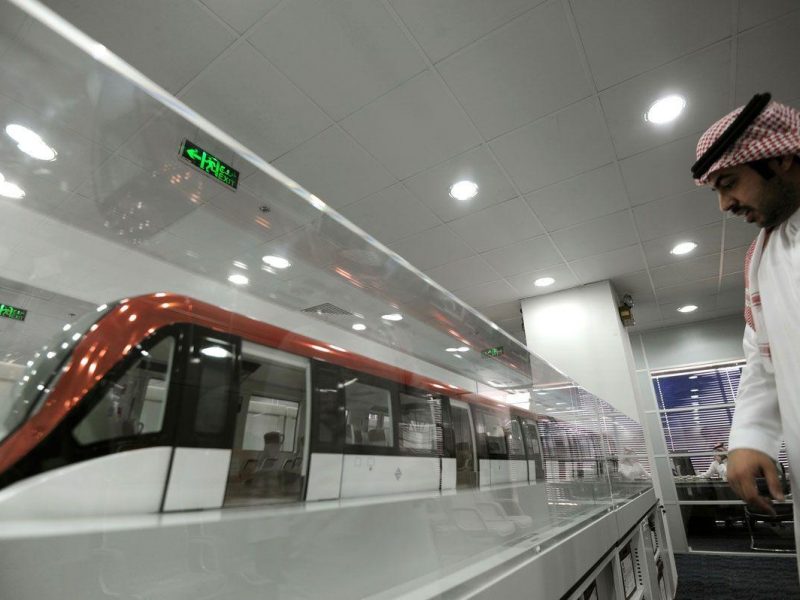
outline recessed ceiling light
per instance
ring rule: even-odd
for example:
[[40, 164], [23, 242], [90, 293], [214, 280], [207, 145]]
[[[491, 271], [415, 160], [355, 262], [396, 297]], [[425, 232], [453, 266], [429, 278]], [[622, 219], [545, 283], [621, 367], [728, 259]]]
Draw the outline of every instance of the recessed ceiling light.
[[453, 347], [448, 347], [450, 348], [446, 348], [446, 351], [451, 353], [458, 352], [459, 350], [459, 348]]
[[685, 313], [689, 313], [694, 311], [698, 308], [696, 305], [688, 304], [690, 305], [685, 305], [677, 309], [679, 311], [677, 312]]
[[533, 284], [537, 287], [546, 287], [552, 285], [555, 281], [555, 279], [551, 277], [543, 277], [535, 280]]
[[13, 199], [20, 199], [25, 197], [25, 192], [16, 184], [6, 181], [3, 175], [0, 172], [0, 196], [2, 196]]
[[292, 265], [286, 258], [271, 255], [267, 255], [262, 257], [262, 261], [267, 265], [274, 268], [281, 269], [285, 269]]
[[57, 154], [55, 150], [48, 145], [40, 136], [33, 131], [23, 126], [16, 124], [8, 124], [5, 130], [8, 135], [17, 142], [19, 149], [35, 159], [46, 161], [51, 161], [55, 160]]
[[206, 356], [213, 358], [226, 358], [232, 355], [230, 352], [224, 348], [220, 346], [211, 346], [200, 349], [200, 353]]
[[698, 399], [699, 397], [699, 395], [691, 395], [691, 399]]
[[689, 391], [693, 393], [699, 392], [699, 389], [697, 388], [693, 388]]
[[676, 255], [684, 255], [692, 251], [697, 248], [698, 244], [694, 242], [689, 241], [687, 242], [682, 242], [675, 245], [670, 251], [671, 254]]
[[689, 376], [688, 379], [693, 380], [697, 379], [699, 377], [696, 375], [691, 375], [693, 376]]
[[450, 187], [449, 195], [456, 200], [465, 201], [474, 198], [478, 192], [478, 185], [474, 182], [467, 180], [463, 180], [455, 183]]
[[401, 314], [397, 313], [390, 313], [392, 314], [388, 314], [382, 315], [382, 319], [389, 321], [400, 321], [404, 318]]
[[249, 283], [249, 278], [242, 274], [233, 274], [228, 277], [228, 281], [236, 285], [245, 285]]
[[233, 261], [233, 266], [244, 270], [248, 270], [248, 266], [244, 263], [241, 261], [236, 260], [238, 261]]
[[361, 323], [355, 323], [352, 325], [352, 329], [358, 331], [363, 331], [367, 328], [365, 324]]
[[466, 346], [462, 346], [456, 349], [459, 352], [466, 352], [470, 350], [470, 348]]
[[669, 95], [658, 100], [651, 105], [645, 116], [645, 120], [651, 123], [658, 124], [665, 124], [674, 120], [681, 114], [686, 105], [686, 101], [681, 95]]

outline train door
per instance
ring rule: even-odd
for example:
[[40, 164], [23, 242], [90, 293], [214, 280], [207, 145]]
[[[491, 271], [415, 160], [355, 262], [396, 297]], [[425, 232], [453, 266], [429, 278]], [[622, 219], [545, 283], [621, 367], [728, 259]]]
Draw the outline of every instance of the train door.
[[542, 460], [542, 454], [538, 431], [535, 420], [527, 417], [520, 417], [524, 437], [527, 456], [529, 481], [533, 483], [544, 480], [544, 472]]
[[239, 338], [198, 327], [192, 327], [187, 359], [187, 375], [180, 406], [176, 438], [162, 510], [169, 511], [215, 508], [222, 507], [231, 456], [231, 444], [238, 404], [237, 381], [239, 345]]
[[236, 506], [297, 501], [302, 498], [307, 466], [307, 445], [306, 416], [310, 399], [310, 363], [308, 359], [243, 340], [239, 376], [239, 401], [224, 506]]
[[456, 456], [456, 488], [476, 488], [478, 484], [477, 458], [474, 440], [474, 428], [471, 413], [467, 404], [461, 401], [450, 399], [450, 411]]

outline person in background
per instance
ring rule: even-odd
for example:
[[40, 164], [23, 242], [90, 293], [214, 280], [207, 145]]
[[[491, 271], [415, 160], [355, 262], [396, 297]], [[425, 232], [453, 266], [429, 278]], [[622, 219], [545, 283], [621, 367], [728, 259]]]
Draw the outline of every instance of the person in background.
[[714, 446], [714, 459], [705, 473], [700, 476], [707, 478], [711, 478], [718, 477], [724, 481], [727, 481], [727, 456], [726, 452], [727, 448], [725, 443], [721, 443]]
[[641, 464], [635, 457], [632, 449], [627, 447], [623, 449], [623, 457], [619, 463], [618, 471], [621, 477], [626, 480], [631, 481], [639, 479], [649, 479], [650, 476]]
[[[741, 216], [748, 222], [757, 224], [760, 230], [745, 257], [745, 325], [743, 343], [746, 365], [742, 372], [730, 436], [727, 475], [731, 487], [743, 500], [761, 512], [775, 513], [770, 498], [758, 494], [757, 478], [764, 477], [771, 497], [779, 501], [784, 499], [775, 460], [783, 437], [792, 473], [800, 467], [800, 309], [798, 302], [800, 296], [800, 212], [800, 111], [771, 100], [770, 94], [756, 94], [747, 105], [735, 110], [710, 127], [701, 137], [697, 146], [697, 161], [691, 168], [696, 184], [710, 186], [716, 192], [721, 210]], [[800, 520], [795, 520], [795, 536], [800, 540]]]

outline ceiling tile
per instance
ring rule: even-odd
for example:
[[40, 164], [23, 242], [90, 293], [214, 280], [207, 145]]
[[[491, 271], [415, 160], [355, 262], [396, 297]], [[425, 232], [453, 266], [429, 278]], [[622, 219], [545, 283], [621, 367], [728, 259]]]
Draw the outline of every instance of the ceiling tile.
[[617, 212], [628, 207], [628, 201], [616, 164], [611, 164], [531, 193], [526, 196], [526, 200], [548, 231], [554, 231], [591, 220], [606, 215]]
[[274, 166], [335, 208], [347, 205], [393, 184], [395, 180], [393, 176], [338, 126], [333, 126], [274, 161]]
[[209, 207], [201, 207], [179, 221], [167, 228], [165, 232], [180, 239], [187, 248], [193, 249], [199, 253], [200, 258], [221, 259], [233, 256], [247, 249], [262, 244], [263, 240], [242, 231], [242, 229], [228, 222], [217, 209]]
[[344, 128], [399, 179], [403, 179], [479, 144], [480, 138], [461, 111], [434, 75], [428, 72], [393, 90], [341, 122]]
[[721, 278], [719, 292], [738, 292], [744, 295], [744, 276], [742, 272], [725, 275]]
[[444, 225], [442, 225], [411, 236], [391, 244], [391, 248], [420, 270], [429, 270], [437, 266], [471, 256], [473, 253], [466, 244]]
[[691, 303], [700, 306], [700, 299], [715, 295], [718, 291], [719, 281], [717, 276], [713, 276], [708, 278], [657, 289], [656, 291], [657, 301], [663, 305], [675, 304], [678, 306]]
[[[732, 311], [739, 311], [744, 312], [745, 304], [745, 294], [738, 290], [732, 290], [718, 294], [716, 298], [715, 308], [718, 310], [728, 309]], [[742, 320], [744, 326], [744, 317]]]
[[638, 272], [645, 268], [645, 264], [639, 244], [601, 254], [587, 257], [569, 263], [576, 274], [584, 284], [613, 278], [622, 275]]
[[427, 64], [381, 3], [373, 0], [294, 0], [279, 7], [248, 36], [249, 41], [305, 92], [335, 120], [340, 120], [424, 70]]
[[467, 304], [473, 307], [489, 306], [516, 299], [519, 293], [504, 280], [490, 282], [476, 285], [461, 289], [455, 295]]
[[495, 321], [500, 321], [517, 317], [521, 319], [521, 306], [519, 300], [514, 300], [485, 307], [481, 309], [481, 312], [487, 319]]
[[720, 255], [718, 253], [694, 258], [687, 258], [682, 261], [659, 267], [650, 270], [657, 293], [662, 288], [712, 277], [719, 275], [720, 265]]
[[0, 59], [7, 49], [15, 43], [15, 37], [28, 18], [28, 15], [10, 3], [7, 2], [0, 6]]
[[639, 242], [638, 241], [629, 209], [620, 212], [595, 219], [577, 226], [555, 232], [551, 234], [553, 240], [567, 261], [573, 260], [622, 248]]
[[105, 2], [101, 0], [74, 0], [70, 2], [52, 1], [45, 2], [74, 25], [131, 64], [170, 92], [176, 93], [199, 73], [236, 38], [233, 34], [190, 0], [174, 0], [167, 2], [156, 0], [144, 0], [135, 3], [121, 2]]
[[561, 264], [562, 260], [551, 241], [545, 235], [512, 244], [486, 253], [482, 255], [490, 265], [502, 275], [506, 276], [529, 272]]
[[[520, 298], [532, 297], [546, 294], [578, 286], [580, 283], [570, 269], [565, 265], [561, 264], [530, 272], [515, 275], [505, 278], [518, 292]], [[545, 277], [552, 277], [556, 281], [548, 287], [538, 287], [533, 284], [536, 280]]]
[[[694, 229], [682, 229], [672, 234], [643, 242], [646, 258], [650, 268], [681, 262], [687, 259], [712, 254], [719, 254], [721, 249], [722, 231], [721, 219], [720, 222]], [[677, 244], [685, 241], [693, 241], [699, 245], [689, 256], [677, 256], [669, 253]]]
[[461, 239], [478, 252], [483, 252], [497, 248], [544, 233], [543, 229], [527, 204], [521, 198], [516, 198], [453, 221], [449, 224], [451, 228]]
[[348, 205], [340, 211], [347, 218], [383, 243], [387, 244], [442, 223], [434, 213], [413, 196], [402, 184], [396, 184], [364, 199]]
[[632, 205], [644, 204], [650, 201], [690, 191], [696, 187], [689, 168], [695, 161], [695, 148], [699, 137], [696, 133], [635, 155], [619, 162]]
[[[603, 92], [600, 97], [611, 132], [618, 157], [623, 158], [703, 130], [729, 111], [731, 54], [729, 42], [721, 43], [629, 80]], [[679, 94], [686, 99], [687, 104], [681, 116], [671, 123], [655, 125], [646, 121], [644, 116], [651, 104], [660, 98], [670, 94]]]
[[577, 46], [571, 34], [564, 9], [560, 3], [546, 3], [490, 34], [471, 46], [438, 64], [437, 68], [486, 139], [491, 139], [590, 95], [592, 90], [580, 60]]
[[[480, 146], [405, 180], [407, 186], [413, 192], [442, 219], [447, 222], [515, 197], [514, 188], [486, 147]], [[457, 201], [448, 194], [452, 184], [466, 179], [479, 185], [478, 196], [467, 201]]]
[[690, 192], [669, 198], [634, 207], [633, 211], [641, 240], [646, 241], [676, 233], [702, 225], [708, 225], [721, 220], [721, 215], [715, 202], [706, 189], [698, 188]]
[[637, 0], [616, 0], [610, 3], [601, 3], [590, 0], [572, 0], [571, 4], [590, 66], [598, 88], [602, 90], [688, 53], [702, 48], [729, 36], [731, 31], [732, 0], [709, 0], [699, 3], [692, 0], [674, 0], [664, 3], [641, 2]]
[[743, 218], [731, 215], [726, 213], [725, 224], [725, 241], [724, 248], [727, 250], [749, 245], [757, 238], [760, 229], [756, 224], [747, 222]]
[[2, 94], [28, 107], [45, 120], [76, 132], [81, 136], [92, 140], [107, 149], [115, 149], [161, 109], [162, 105], [117, 76], [99, 67], [95, 60], [66, 40], [30, 18], [20, 29], [17, 43], [7, 49], [3, 59], [4, 68], [0, 70], [0, 90]]
[[[738, 40], [736, 95], [736, 104], [745, 104], [754, 93], [770, 91], [775, 99], [785, 101], [800, 96], [800, 82], [796, 76], [797, 66], [797, 57], [800, 53], [800, 40], [796, 33], [800, 27], [800, 10], [770, 24], [741, 34]], [[725, 112], [720, 112], [716, 118], [722, 117]]]
[[235, 137], [266, 160], [271, 161], [329, 127], [332, 122], [288, 80], [253, 48], [243, 43], [203, 72], [183, 98], [185, 102], [216, 125]]
[[723, 258], [723, 275], [726, 275], [744, 272], [745, 256], [749, 246], [742, 246], [732, 250], [725, 251]]
[[427, 0], [389, 0], [392, 5], [431, 60], [436, 62], [492, 31], [524, 12], [542, 3], [544, 0], [493, 0], [489, 2], [482, 0], [438, 0], [434, 3]]
[[649, 276], [647, 271], [640, 271], [640, 272], [616, 276], [611, 279], [614, 289], [621, 295], [630, 294], [633, 298], [637, 308], [641, 303], [654, 301], [655, 298]]
[[197, 209], [198, 203], [191, 199], [192, 181], [205, 186], [209, 180], [202, 174], [192, 171], [188, 165], [181, 165], [180, 176], [186, 178], [180, 186], [171, 181], [176, 172], [158, 173], [148, 172], [119, 155], [114, 155], [91, 175], [76, 191], [93, 202], [94, 209], [84, 202], [79, 203], [80, 208], [87, 211], [94, 211], [106, 222], [109, 235], [119, 234], [121, 239], [146, 239], [156, 232], [176, 222]]
[[472, 256], [467, 258], [459, 260], [430, 269], [426, 273], [439, 284], [452, 291], [478, 284], [497, 280], [502, 277], [482, 258], [478, 256]]
[[799, 8], [796, 0], [739, 0], [739, 31], [743, 31], [782, 16]]
[[269, 11], [277, 5], [280, 0], [237, 0], [235, 3], [228, 0], [199, 0], [217, 15], [221, 19], [240, 33], [244, 32], [253, 25]]
[[501, 163], [524, 194], [609, 163], [613, 157], [600, 109], [595, 100], [589, 99], [497, 138], [491, 145]]

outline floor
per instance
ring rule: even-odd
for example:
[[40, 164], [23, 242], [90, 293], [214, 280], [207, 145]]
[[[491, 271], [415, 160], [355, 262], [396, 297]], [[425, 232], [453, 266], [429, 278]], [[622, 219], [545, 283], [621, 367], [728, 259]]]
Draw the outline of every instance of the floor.
[[727, 556], [703, 554], [675, 554], [679, 582], [676, 600], [800, 600], [800, 585], [798, 581], [797, 561], [794, 557], [776, 556]]

